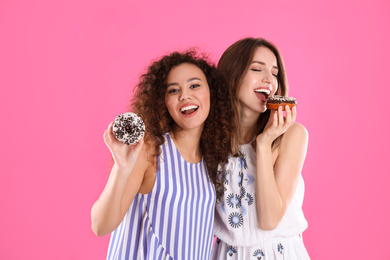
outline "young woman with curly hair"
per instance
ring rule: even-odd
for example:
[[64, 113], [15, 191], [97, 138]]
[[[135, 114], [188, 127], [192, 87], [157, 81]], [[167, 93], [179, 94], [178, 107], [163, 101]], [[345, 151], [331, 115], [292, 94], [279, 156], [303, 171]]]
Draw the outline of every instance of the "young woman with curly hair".
[[260, 259], [297, 259], [304, 260], [309, 258], [300, 234], [307, 228], [307, 222], [303, 214], [302, 207], [304, 191], [304, 185], [301, 173], [305, 158], [308, 142], [308, 134], [304, 126], [295, 122], [296, 116], [296, 108], [290, 109], [286, 106], [285, 118], [281, 107], [277, 110], [266, 110], [266, 99], [275, 94], [283, 96], [288, 96], [288, 84], [283, 60], [279, 50], [273, 43], [261, 38], [245, 38], [231, 45], [223, 54], [218, 64], [218, 69], [225, 75], [231, 94], [234, 113], [235, 128], [232, 132], [232, 155], [226, 168], [226, 174], [224, 180], [225, 192], [222, 198], [216, 203], [215, 232], [217, 238], [212, 259], [229, 259], [233, 260]]
[[142, 117], [145, 123], [146, 131], [145, 136], [134, 146], [125, 145], [116, 140], [112, 131], [112, 122], [104, 134], [104, 141], [112, 153], [114, 164], [106, 186], [101, 195], [92, 208], [91, 214], [93, 231], [100, 237], [112, 232], [107, 259], [210, 259], [212, 250], [214, 214], [216, 195], [215, 188], [220, 192], [222, 180], [217, 178], [218, 164], [227, 162], [230, 149], [230, 105], [229, 94], [223, 80], [215, 67], [209, 64], [205, 57], [197, 55], [194, 50], [183, 53], [174, 52], [151, 64], [146, 74], [141, 76], [132, 104], [133, 111]]

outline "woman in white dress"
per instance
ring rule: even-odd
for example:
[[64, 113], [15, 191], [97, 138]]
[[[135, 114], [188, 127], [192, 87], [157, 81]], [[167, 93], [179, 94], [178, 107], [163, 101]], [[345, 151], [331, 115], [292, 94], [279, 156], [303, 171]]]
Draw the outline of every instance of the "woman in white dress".
[[235, 128], [232, 134], [232, 154], [227, 165], [227, 171], [224, 177], [224, 195], [216, 204], [215, 222], [214, 233], [217, 238], [213, 251], [213, 259], [310, 259], [302, 240], [302, 233], [307, 227], [307, 222], [302, 211], [304, 185], [301, 173], [305, 158], [308, 144], [308, 134], [306, 128], [295, 121], [297, 112], [295, 107], [291, 109], [286, 106], [284, 115], [281, 107], [277, 110], [266, 110], [266, 99], [275, 94], [283, 96], [288, 96], [288, 85], [283, 60], [280, 52], [275, 45], [262, 38], [245, 38], [231, 45], [223, 54], [218, 64], [218, 68], [226, 77], [232, 97], [232, 102], [235, 114]]

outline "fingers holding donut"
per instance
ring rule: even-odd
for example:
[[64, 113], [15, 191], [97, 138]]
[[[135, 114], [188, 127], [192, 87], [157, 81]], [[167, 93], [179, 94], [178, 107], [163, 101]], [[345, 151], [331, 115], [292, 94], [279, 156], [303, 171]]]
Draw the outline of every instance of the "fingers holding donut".
[[271, 110], [270, 116], [266, 126], [265, 129], [271, 126], [273, 127], [277, 127], [278, 123], [278, 114], [277, 110]]
[[128, 112], [120, 115], [112, 122], [108, 126], [103, 135], [104, 141], [109, 149], [112, 155], [114, 161], [117, 166], [121, 168], [128, 168], [129, 166], [134, 164], [139, 155], [141, 150], [144, 143], [143, 136], [144, 136], [145, 128], [144, 124], [141, 118], [135, 114]]
[[109, 136], [109, 131], [110, 125], [113, 123], [110, 123], [108, 127], [104, 132], [103, 137], [104, 141], [107, 146], [109, 145], [110, 142], [111, 144], [111, 140]]
[[114, 135], [113, 130], [113, 126], [114, 122], [111, 122], [108, 127], [104, 132], [104, 136], [103, 134], [104, 141], [109, 148], [111, 147], [114, 142], [118, 142], [117, 141]]
[[[279, 106], [275, 109], [271, 110], [269, 119], [267, 124], [264, 129], [263, 133], [259, 135], [257, 140], [260, 142], [264, 142], [270, 144], [277, 138], [281, 135], [286, 132], [289, 127], [295, 122], [296, 116], [296, 107], [291, 108], [287, 105], [285, 106]], [[285, 117], [284, 115], [285, 112]]]
[[296, 107], [294, 107], [291, 109], [292, 113], [292, 122], [294, 123], [296, 121], [297, 113]]
[[284, 126], [284, 118], [283, 109], [285, 109], [281, 106], [279, 106], [277, 112], [278, 110], [278, 126]]
[[288, 128], [292, 123], [292, 112], [289, 106], [285, 106], [285, 114], [286, 112], [285, 122], [284, 126]]
[[285, 120], [285, 124], [287, 128], [289, 127], [295, 122], [297, 113], [296, 111], [296, 107], [291, 108], [288, 106], [285, 107], [286, 115]]
[[[272, 111], [278, 111], [278, 123], [288, 128], [291, 124], [295, 122], [296, 116], [296, 107], [297, 103], [295, 98], [276, 95], [275, 95], [268, 98], [266, 104], [267, 108], [271, 110], [271, 117], [272, 115]], [[285, 116], [283, 119], [283, 111], [285, 111]]]

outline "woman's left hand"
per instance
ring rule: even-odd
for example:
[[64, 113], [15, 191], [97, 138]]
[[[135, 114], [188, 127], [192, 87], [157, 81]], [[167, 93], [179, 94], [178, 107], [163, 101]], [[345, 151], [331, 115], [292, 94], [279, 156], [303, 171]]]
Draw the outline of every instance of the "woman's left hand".
[[286, 132], [287, 129], [295, 122], [296, 118], [296, 107], [291, 108], [285, 105], [286, 117], [283, 116], [283, 110], [281, 106], [276, 110], [271, 110], [270, 117], [265, 127], [263, 132], [256, 138], [257, 144], [262, 145], [260, 144], [267, 145], [271, 145], [274, 140], [281, 135]]

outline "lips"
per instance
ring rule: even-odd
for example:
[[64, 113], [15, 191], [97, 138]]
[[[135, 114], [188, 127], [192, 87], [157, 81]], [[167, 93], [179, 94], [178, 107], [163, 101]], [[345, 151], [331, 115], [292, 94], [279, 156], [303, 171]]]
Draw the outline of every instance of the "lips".
[[253, 91], [256, 93], [257, 98], [263, 102], [265, 102], [268, 98], [271, 93], [270, 89], [266, 88], [258, 88]]
[[185, 115], [189, 115], [195, 112], [199, 107], [199, 106], [192, 104], [187, 104], [181, 107], [180, 108], [180, 112]]

